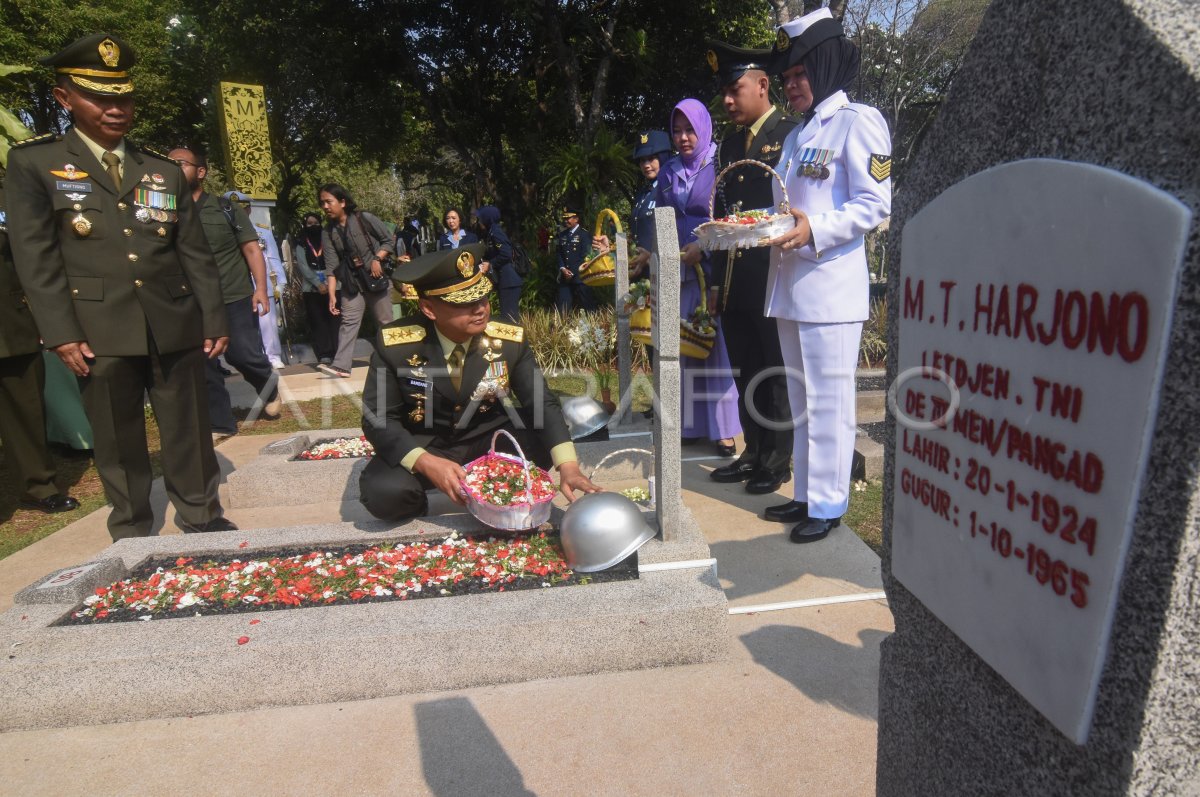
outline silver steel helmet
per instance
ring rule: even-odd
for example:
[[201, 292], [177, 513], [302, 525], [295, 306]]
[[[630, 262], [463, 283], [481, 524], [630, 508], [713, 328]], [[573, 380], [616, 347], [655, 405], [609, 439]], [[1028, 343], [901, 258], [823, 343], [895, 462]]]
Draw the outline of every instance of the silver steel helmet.
[[572, 439], [576, 440], [587, 436], [606, 426], [611, 418], [600, 403], [589, 396], [580, 396], [562, 399], [561, 404], [564, 418], [568, 426], [569, 433]]
[[569, 505], [560, 524], [560, 537], [566, 560], [573, 570], [586, 573], [604, 570], [617, 564], [633, 553], [657, 533], [645, 520], [637, 504], [617, 492], [601, 492], [584, 495]]

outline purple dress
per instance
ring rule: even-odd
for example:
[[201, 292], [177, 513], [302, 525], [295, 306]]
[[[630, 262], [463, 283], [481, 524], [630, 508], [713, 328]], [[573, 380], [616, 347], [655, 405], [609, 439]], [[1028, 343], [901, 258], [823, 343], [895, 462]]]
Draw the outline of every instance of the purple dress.
[[[738, 396], [719, 318], [715, 318], [716, 336], [714, 347], [707, 359], [680, 356], [682, 402], [681, 411], [682, 437], [705, 437], [713, 441], [733, 437], [741, 432], [738, 410]], [[656, 195], [656, 206], [674, 208], [680, 248], [695, 240], [694, 228], [710, 219], [708, 205], [715, 178], [715, 168], [710, 160], [686, 187], [675, 181], [659, 179]], [[684, 321], [701, 302], [700, 286], [694, 267], [681, 264], [680, 318]], [[706, 253], [701, 262], [706, 284], [711, 285], [710, 257]], [[678, 172], [679, 157], [669, 160], [663, 172]]]

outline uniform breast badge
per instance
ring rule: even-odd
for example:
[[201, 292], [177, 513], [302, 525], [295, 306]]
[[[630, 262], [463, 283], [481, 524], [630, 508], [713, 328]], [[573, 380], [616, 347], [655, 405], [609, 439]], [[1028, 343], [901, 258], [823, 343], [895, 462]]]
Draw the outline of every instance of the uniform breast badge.
[[73, 164], [68, 163], [63, 166], [62, 170], [51, 170], [51, 174], [57, 177], [60, 177], [72, 182], [85, 179], [90, 175], [86, 172], [78, 170]]
[[78, 237], [83, 238], [90, 236], [93, 226], [91, 222], [82, 213], [78, 213], [71, 221], [72, 228]]
[[424, 380], [429, 378], [423, 367], [427, 362], [426, 358], [418, 354], [413, 354], [405, 360], [408, 366], [413, 369], [411, 374], [413, 378]]
[[135, 189], [134, 204], [138, 209], [135, 213], [135, 217], [139, 222], [147, 223], [151, 220], [162, 223], [176, 220], [177, 198], [174, 194], [140, 187]]
[[835, 153], [831, 149], [806, 148], [800, 152], [796, 174], [821, 180], [829, 179], [830, 174], [828, 163], [832, 161]]
[[[494, 361], [502, 356], [498, 350], [501, 344], [499, 340], [492, 340], [485, 337], [480, 340], [480, 346], [484, 350], [482, 356], [489, 363]], [[497, 348], [493, 350], [493, 342]]]
[[507, 363], [502, 360], [490, 362], [484, 376], [471, 395], [471, 401], [479, 401], [507, 397], [509, 384], [509, 375]]

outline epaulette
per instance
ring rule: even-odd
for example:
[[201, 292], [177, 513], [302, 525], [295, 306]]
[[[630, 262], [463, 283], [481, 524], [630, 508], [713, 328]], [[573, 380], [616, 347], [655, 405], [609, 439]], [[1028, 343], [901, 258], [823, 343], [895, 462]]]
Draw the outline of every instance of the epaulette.
[[168, 155], [148, 146], [140, 144], [135, 145], [138, 150], [144, 153], [163, 160], [170, 160]]
[[398, 327], [384, 327], [380, 332], [384, 346], [388, 346], [419, 342], [426, 338], [426, 328], [421, 325], [409, 325]]
[[54, 133], [46, 133], [35, 136], [19, 141], [15, 142], [10, 147], [14, 149], [59, 140], [60, 136]]
[[523, 341], [524, 335], [524, 331], [522, 327], [514, 325], [500, 323], [493, 321], [488, 323], [485, 329], [485, 333], [490, 336], [519, 343]]

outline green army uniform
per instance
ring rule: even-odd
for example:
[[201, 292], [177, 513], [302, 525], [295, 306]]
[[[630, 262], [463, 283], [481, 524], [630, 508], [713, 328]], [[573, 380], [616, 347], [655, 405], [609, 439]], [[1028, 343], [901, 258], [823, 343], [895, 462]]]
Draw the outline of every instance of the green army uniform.
[[[217, 493], [220, 473], [212, 446], [206, 397], [203, 340], [227, 336], [227, 322], [217, 272], [182, 172], [173, 162], [125, 141], [118, 188], [90, 142], [74, 128], [64, 136], [44, 136], [16, 145], [9, 155], [7, 189], [12, 201], [8, 230], [16, 265], [47, 348], [86, 341], [95, 355], [81, 384], [84, 404], [95, 435], [95, 462], [113, 509], [107, 524], [114, 539], [150, 534], [153, 518], [149, 497], [152, 477], [146, 439], [143, 397], [147, 390], [160, 428], [165, 486], [183, 527], [204, 526], [222, 516]], [[84, 90], [102, 95], [132, 92], [124, 72], [134, 57], [117, 37], [95, 36], [84, 38], [43, 62], [56, 66]]]
[[[529, 459], [546, 469], [576, 457], [558, 399], [547, 387], [521, 327], [491, 321], [483, 332], [465, 343], [461, 367], [453, 363], [454, 344], [439, 333], [433, 321], [422, 314], [399, 319], [378, 332], [363, 395], [363, 431], [376, 453], [359, 478], [361, 501], [374, 516], [394, 521], [425, 514], [431, 481], [410, 469], [424, 451], [464, 464], [488, 452], [494, 431], [504, 428], [515, 436]], [[405, 275], [424, 296], [435, 295], [454, 304], [469, 304], [490, 293], [491, 284], [477, 268], [486, 247], [473, 245], [427, 254], [407, 264]], [[426, 289], [443, 281], [449, 263], [450, 283], [440, 295]], [[455, 264], [461, 264], [461, 274], [454, 274]]]
[[[22, 489], [22, 503], [42, 502], [60, 495], [54, 483], [56, 471], [48, 449], [44, 403], [45, 365], [38, 331], [11, 258], [7, 232], [5, 193], [0, 188], [0, 300], [3, 304], [0, 308], [0, 434], [8, 467]], [[77, 507], [73, 499], [64, 499], [72, 504], [45, 511], [60, 511]]]

